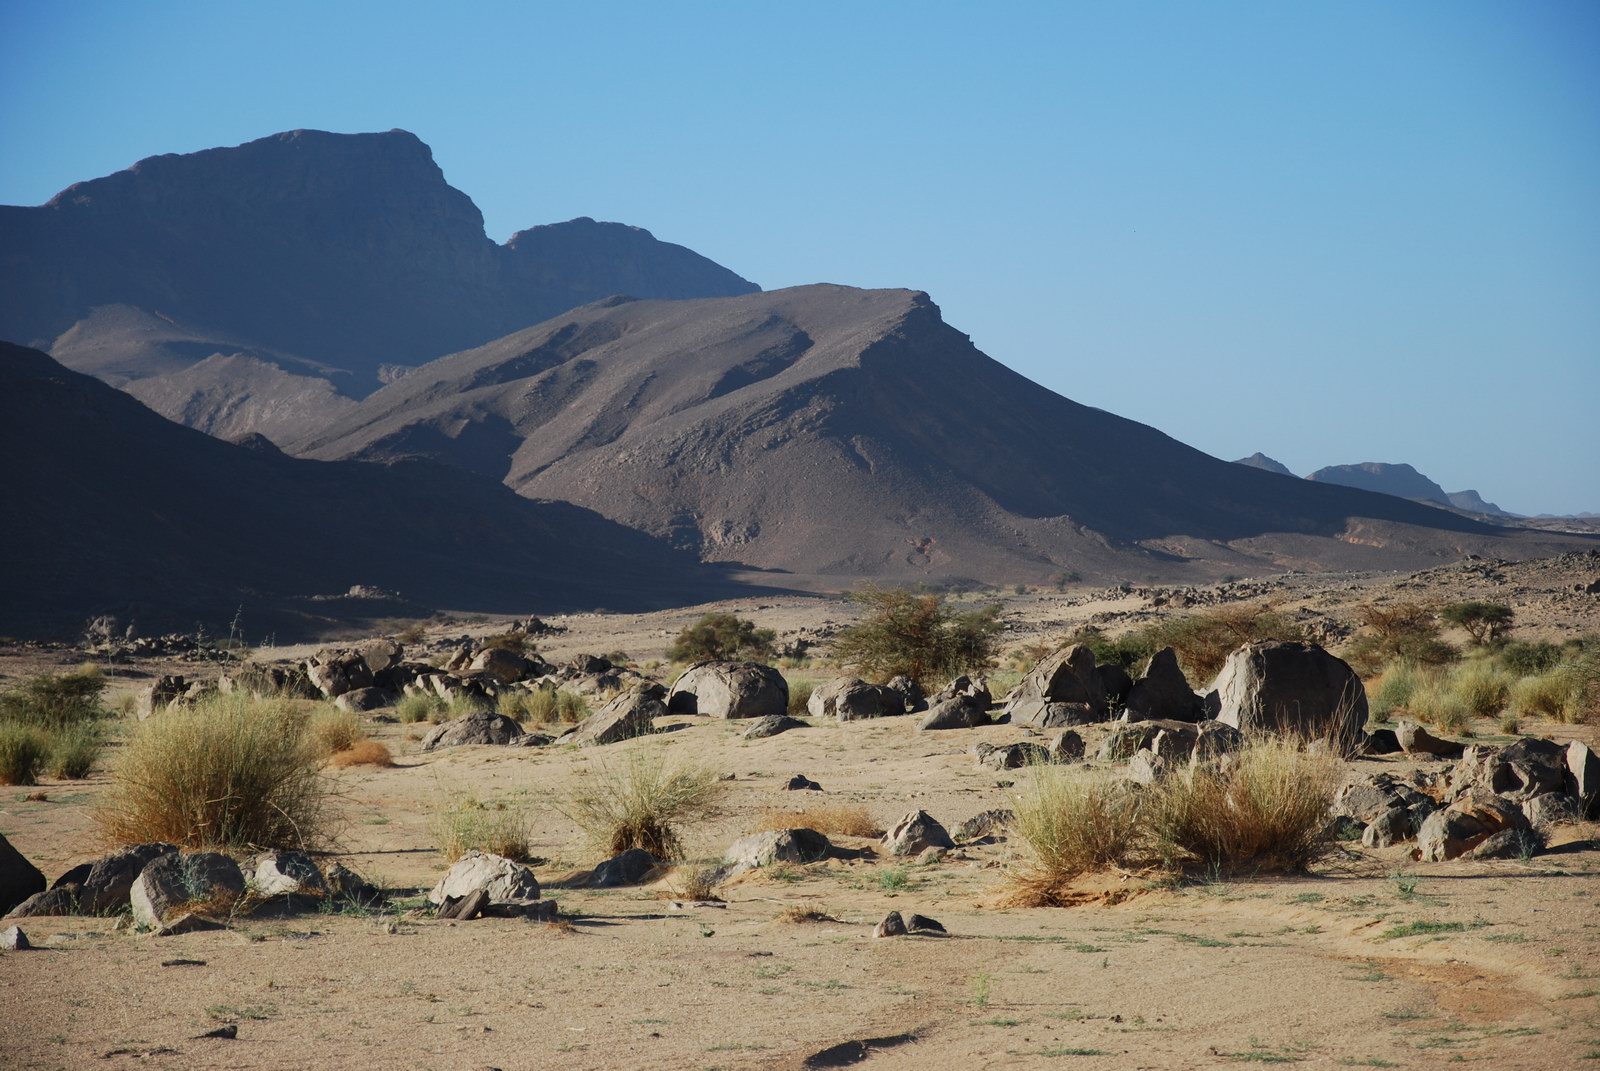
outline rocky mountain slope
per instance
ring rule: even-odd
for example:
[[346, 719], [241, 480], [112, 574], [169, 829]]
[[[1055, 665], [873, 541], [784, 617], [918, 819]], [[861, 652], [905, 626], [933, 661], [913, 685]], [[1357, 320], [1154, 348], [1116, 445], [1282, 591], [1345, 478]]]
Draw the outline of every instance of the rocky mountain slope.
[[[140, 392], [167, 415], [227, 433], [265, 431], [282, 441], [305, 429], [276, 420], [255, 385], [285, 375], [331, 381], [337, 394], [314, 383], [293, 386], [302, 425], [339, 412], [341, 397], [359, 398], [405, 367], [481, 343], [614, 293], [667, 299], [749, 293], [757, 287], [687, 248], [658, 241], [646, 230], [584, 218], [518, 232], [502, 247], [485, 235], [481, 213], [467, 195], [447, 184], [428, 147], [407, 131], [351, 135], [299, 130], [228, 148], [146, 158], [123, 172], [73, 185], [41, 207], [0, 206], [0, 337], [47, 350], [64, 363], [118, 385], [158, 378]], [[214, 354], [228, 357], [251, 386], [242, 397], [218, 396], [216, 369], [195, 369]]]
[[1234, 463], [1248, 466], [1281, 475], [1293, 477], [1294, 473], [1280, 462], [1258, 451], [1248, 457], [1237, 459]]
[[[238, 446], [172, 423], [125, 394], [30, 349], [0, 343], [0, 455], [11, 460], [0, 477], [0, 559], [0, 635], [74, 632], [91, 614], [114, 613], [150, 632], [164, 627], [225, 626], [240, 605], [256, 634], [271, 629], [283, 640], [350, 617], [423, 612], [429, 607], [520, 613], [578, 608], [681, 605], [732, 590], [713, 571], [647, 537], [573, 505], [530, 501], [489, 480], [424, 460], [390, 464], [324, 463], [290, 458], [259, 437]], [[398, 591], [406, 603], [357, 606], [319, 597], [347, 592], [357, 584]]]
[[723, 299], [601, 302], [431, 364], [363, 399], [328, 432], [296, 441], [290, 449], [320, 459], [428, 457], [504, 481], [523, 495], [570, 500], [716, 561], [787, 572], [786, 582], [841, 587], [860, 577], [995, 581], [1041, 579], [1063, 572], [1103, 578], [1196, 577], [1263, 569], [1419, 567], [1473, 552], [1508, 558], [1558, 552], [1570, 543], [1489, 526], [1414, 502], [1324, 483], [1292, 480], [1207, 456], [1143, 425], [1059, 397], [980, 353], [921, 292], [817, 285]]
[[1448, 494], [1436, 483], [1408, 464], [1367, 462], [1358, 464], [1328, 466], [1311, 473], [1305, 479], [1363, 489], [1410, 499], [1428, 501], [1447, 506], [1451, 504]]

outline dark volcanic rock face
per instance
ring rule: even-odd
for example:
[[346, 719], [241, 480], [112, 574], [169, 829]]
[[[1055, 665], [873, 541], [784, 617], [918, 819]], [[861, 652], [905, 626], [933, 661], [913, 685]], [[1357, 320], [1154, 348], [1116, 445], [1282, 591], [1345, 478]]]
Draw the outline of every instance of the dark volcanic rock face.
[[481, 214], [468, 196], [448, 184], [426, 145], [406, 131], [350, 135], [301, 130], [195, 154], [154, 156], [113, 175], [75, 184], [41, 207], [0, 206], [0, 336], [50, 350], [70, 366], [118, 382], [177, 372], [216, 353], [250, 355], [301, 375], [331, 378], [356, 398], [377, 387], [383, 365], [412, 365], [480, 343], [613, 293], [666, 298], [743, 294], [756, 286], [685, 248], [657, 241], [645, 230], [584, 219], [523, 231], [504, 247], [485, 236]]
[[323, 459], [429, 457], [501, 479], [525, 496], [571, 500], [712, 559], [824, 577], [1044, 578], [1062, 567], [1090, 576], [1199, 575], [1247, 568], [1431, 564], [1479, 544], [1502, 556], [1527, 556], [1503, 531], [1415, 503], [1271, 474], [1212, 458], [1147, 427], [1056, 395], [993, 361], [947, 324], [926, 293], [817, 285], [722, 299], [598, 303], [426, 366], [363, 400], [324, 432], [289, 445], [292, 452]]

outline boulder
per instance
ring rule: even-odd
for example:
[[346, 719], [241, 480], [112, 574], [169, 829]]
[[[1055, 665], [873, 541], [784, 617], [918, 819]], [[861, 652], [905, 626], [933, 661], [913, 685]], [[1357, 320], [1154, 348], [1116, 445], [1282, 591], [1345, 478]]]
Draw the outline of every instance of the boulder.
[[927, 731], [970, 728], [990, 724], [991, 720], [988, 714], [986, 704], [981, 704], [972, 697], [959, 695], [934, 702], [918, 726], [919, 730]]
[[783, 786], [784, 791], [822, 791], [822, 786], [818, 783], [801, 774], [795, 774]]
[[1138, 784], [1153, 785], [1167, 774], [1169, 767], [1167, 758], [1149, 749], [1141, 749], [1128, 761], [1128, 774], [1131, 780]]
[[588, 883], [589, 887], [608, 888], [636, 885], [643, 881], [662, 862], [644, 849], [633, 848], [625, 851], [603, 862], [594, 868]]
[[511, 684], [533, 677], [543, 665], [514, 651], [492, 647], [478, 652], [466, 667], [468, 672], [484, 675], [501, 684]]
[[1124, 704], [1130, 720], [1168, 719], [1193, 722], [1201, 720], [1203, 703], [1190, 686], [1179, 665], [1176, 653], [1170, 646], [1153, 655], [1139, 679], [1131, 685]]
[[1016, 769], [1031, 765], [1048, 764], [1051, 760], [1049, 749], [1041, 745], [1028, 742], [1022, 742], [999, 746], [982, 745], [976, 752], [980, 766], [997, 770]]
[[364, 713], [394, 705], [397, 699], [393, 694], [375, 687], [366, 687], [347, 691], [333, 700], [335, 707], [353, 713]]
[[883, 837], [883, 843], [893, 856], [916, 856], [929, 847], [951, 848], [955, 845], [945, 828], [923, 810], [908, 813], [896, 822]]
[[386, 638], [375, 638], [355, 645], [354, 650], [375, 677], [399, 665], [403, 657], [404, 651], [402, 645], [394, 640]]
[[1107, 713], [1105, 688], [1097, 671], [1092, 651], [1084, 645], [1072, 645], [1054, 653], [1033, 668], [1007, 699], [1004, 711], [1012, 724], [1049, 728], [1103, 721]]
[[892, 678], [883, 686], [899, 696], [902, 709], [910, 713], [916, 713], [927, 709], [928, 704], [921, 686], [915, 679], [905, 675], [899, 675]]
[[1401, 720], [1396, 727], [1395, 733], [1400, 749], [1408, 755], [1423, 755], [1448, 758], [1459, 757], [1463, 752], [1463, 744], [1435, 737], [1421, 726], [1408, 720]]
[[264, 898], [279, 896], [297, 896], [315, 899], [323, 899], [330, 895], [331, 890], [326, 879], [310, 856], [303, 852], [290, 850], [279, 850], [260, 853], [251, 860], [248, 871], [251, 888], [257, 896]]
[[[1108, 709], [1113, 710], [1122, 709], [1126, 703], [1134, 680], [1123, 666], [1114, 662], [1097, 665], [1096, 670], [1104, 689]], [[1200, 700], [1196, 698], [1197, 706]]]
[[1240, 731], [1232, 726], [1214, 719], [1206, 719], [1196, 725], [1197, 733], [1190, 756], [1191, 761], [1196, 762], [1211, 760], [1238, 750], [1244, 744], [1244, 736]]
[[1245, 645], [1229, 655], [1213, 686], [1219, 700], [1217, 719], [1245, 732], [1254, 730], [1296, 734], [1306, 739], [1331, 741], [1346, 753], [1355, 750], [1368, 714], [1366, 693], [1359, 677], [1347, 663], [1316, 645], [1287, 642], [1264, 642]]
[[646, 682], [616, 696], [561, 738], [561, 742], [583, 745], [607, 744], [650, 734], [654, 731], [654, 719], [667, 715], [665, 687], [655, 682]]
[[24, 932], [20, 927], [13, 925], [0, 932], [0, 950], [7, 951], [25, 951], [33, 947]]
[[1149, 749], [1171, 760], [1189, 760], [1202, 730], [1198, 724], [1167, 720], [1148, 720], [1128, 723], [1112, 730], [1102, 741], [1097, 756], [1100, 761], [1120, 762], [1130, 759], [1140, 750]]
[[331, 898], [368, 907], [381, 906], [387, 899], [381, 888], [371, 883], [341, 863], [333, 862], [326, 867], [323, 874]]
[[807, 722], [785, 715], [770, 715], [754, 720], [744, 732], [743, 739], [752, 740], [769, 738], [793, 729], [810, 727]]
[[428, 901], [436, 906], [461, 900], [479, 891], [486, 894], [489, 902], [537, 900], [540, 895], [539, 885], [531, 869], [506, 857], [473, 849], [462, 856], [428, 894]]
[[280, 696], [288, 698], [316, 700], [323, 698], [321, 691], [314, 686], [302, 666], [246, 662], [233, 671], [220, 674], [217, 680], [218, 691], [225, 694], [242, 693], [259, 697]]
[[787, 713], [789, 693], [787, 682], [775, 668], [753, 662], [714, 661], [695, 664], [684, 671], [673, 684], [667, 703], [670, 712], [676, 714], [695, 714], [718, 718], [753, 718]]
[[0, 834], [0, 915], [7, 913], [29, 898], [46, 890], [46, 880], [42, 872], [28, 861], [4, 836]]
[[568, 664], [575, 673], [586, 676], [603, 675], [611, 672], [616, 666], [607, 658], [590, 654], [581, 654], [574, 657]]
[[1551, 792], [1560, 792], [1566, 787], [1567, 773], [1566, 759], [1567, 749], [1550, 741], [1524, 737], [1501, 749], [1477, 746], [1466, 748], [1460, 761], [1450, 772], [1450, 789], [1454, 795], [1478, 786], [1518, 802]]
[[725, 878], [752, 869], [780, 863], [807, 864], [825, 858], [831, 849], [831, 844], [823, 834], [807, 828], [791, 828], [755, 833], [735, 841], [726, 851], [724, 858]]
[[188, 683], [182, 675], [162, 675], [138, 694], [136, 706], [136, 716], [142, 721], [182, 698], [188, 690]]
[[1081, 760], [1085, 753], [1085, 743], [1079, 734], [1070, 730], [1066, 730], [1057, 735], [1047, 747], [1049, 760], [1053, 762], [1069, 762]]
[[130, 889], [130, 903], [135, 923], [146, 929], [156, 929], [179, 915], [207, 916], [226, 913], [245, 892], [245, 881], [238, 865], [229, 857], [216, 852], [173, 853], [163, 854], [144, 867]]
[[1548, 831], [1557, 825], [1577, 823], [1582, 817], [1582, 810], [1578, 800], [1567, 793], [1548, 793], [1522, 801], [1521, 808], [1531, 827], [1537, 831]]
[[992, 696], [984, 680], [973, 681], [968, 675], [959, 675], [927, 699], [927, 703], [931, 707], [952, 699], [965, 698], [972, 700], [986, 711], [992, 704]]
[[79, 897], [81, 885], [71, 884], [51, 888], [30, 896], [8, 912], [5, 917], [13, 918], [75, 915], [79, 913]]
[[1362, 834], [1362, 845], [1371, 848], [1385, 848], [1412, 838], [1415, 832], [1412, 813], [1406, 807], [1396, 806], [1385, 810], [1374, 817], [1365, 827]]
[[901, 914], [897, 911], [891, 911], [874, 927], [873, 938], [887, 938], [905, 935], [908, 931]]
[[306, 662], [305, 669], [307, 677], [323, 698], [330, 700], [335, 699], [351, 689], [351, 684], [340, 665], [335, 663], [321, 664], [314, 662]]
[[119, 912], [129, 904], [131, 890], [136, 880], [147, 865], [159, 858], [179, 852], [175, 845], [157, 842], [130, 846], [113, 851], [95, 862], [84, 881], [79, 897], [79, 910], [86, 914], [97, 915]]
[[832, 717], [842, 721], [897, 715], [905, 712], [904, 698], [900, 693], [887, 688], [869, 684], [855, 677], [838, 677], [814, 689], [807, 703], [808, 713], [817, 718]]
[[960, 841], [969, 842], [1002, 835], [1005, 828], [1015, 820], [1015, 812], [1009, 809], [991, 809], [980, 813], [962, 823], [957, 829], [957, 837]]
[[1426, 816], [1438, 807], [1433, 799], [1422, 792], [1417, 786], [1389, 773], [1375, 773], [1345, 783], [1336, 794], [1330, 812], [1335, 817], [1347, 817], [1363, 824], [1370, 823], [1389, 810], [1399, 808], [1413, 816], [1414, 824], [1419, 825]]
[[1418, 857], [1425, 862], [1442, 861], [1459, 857], [1493, 835], [1507, 829], [1526, 829], [1529, 823], [1517, 804], [1480, 787], [1473, 789], [1446, 808], [1430, 814], [1418, 830]]
[[1565, 790], [1579, 801], [1581, 813], [1587, 817], [1600, 818], [1600, 762], [1593, 750], [1581, 741], [1573, 740], [1568, 743], [1565, 755], [1566, 768]]
[[1368, 732], [1360, 748], [1360, 754], [1369, 756], [1395, 754], [1403, 750], [1395, 730], [1388, 728], [1379, 728]]
[[1530, 829], [1517, 828], [1503, 830], [1492, 835], [1464, 854], [1463, 858], [1474, 860], [1485, 860], [1527, 858], [1535, 854], [1542, 846], [1538, 835]]
[[507, 745], [516, 743], [524, 734], [521, 725], [512, 718], [491, 711], [483, 710], [472, 712], [464, 716], [436, 726], [427, 733], [422, 744], [423, 751], [431, 751], [439, 748], [466, 745]]

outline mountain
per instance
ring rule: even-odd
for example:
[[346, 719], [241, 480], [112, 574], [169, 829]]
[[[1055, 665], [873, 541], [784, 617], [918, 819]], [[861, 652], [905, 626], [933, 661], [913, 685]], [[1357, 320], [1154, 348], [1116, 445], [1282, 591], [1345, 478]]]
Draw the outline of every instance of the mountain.
[[[700, 255], [637, 228], [585, 218], [520, 231], [502, 246], [485, 236], [482, 215], [467, 195], [449, 185], [425, 143], [406, 131], [349, 135], [299, 129], [228, 148], [146, 158], [123, 172], [73, 185], [41, 207], [0, 206], [0, 337], [48, 350], [62, 362], [119, 386], [156, 377], [167, 381], [141, 390], [166, 415], [236, 432], [265, 431], [285, 440], [343, 409], [338, 401], [362, 397], [405, 368], [500, 336], [613, 293], [667, 299], [744, 294], [759, 288]], [[298, 426], [288, 426], [261, 409], [260, 381], [286, 375], [332, 382], [335, 394], [312, 382], [287, 388], [301, 398]], [[219, 395], [216, 369], [193, 369], [214, 355], [226, 356], [252, 385], [245, 400]]]
[[1006, 581], [1046, 578], [1061, 570], [1098, 578], [1203, 577], [1254, 569], [1415, 567], [1472, 553], [1523, 558], [1561, 541], [1484, 525], [1446, 510], [1326, 483], [1292, 480], [1210, 457], [1147, 427], [1057, 396], [984, 355], [920, 292], [817, 285], [719, 299], [599, 302], [420, 368], [354, 405], [333, 428], [290, 444], [293, 452], [320, 459], [429, 457], [499, 480], [527, 496], [569, 500], [715, 561], [786, 572], [785, 583], [837, 588], [861, 578]]
[[1515, 516], [1494, 503], [1484, 500], [1477, 490], [1468, 490], [1448, 493], [1448, 499], [1455, 508], [1474, 513], [1511, 518]]
[[1329, 466], [1308, 474], [1307, 480], [1361, 489], [1404, 498], [1427, 501], [1446, 506], [1451, 506], [1450, 497], [1441, 486], [1420, 473], [1409, 464], [1367, 462], [1359, 464]]
[[1251, 467], [1285, 476], [1294, 477], [1294, 473], [1280, 462], [1258, 451], [1246, 458], [1237, 459], [1234, 463]]
[[284, 641], [354, 615], [394, 615], [402, 610], [381, 599], [368, 606], [324, 597], [365, 585], [400, 592], [412, 614], [431, 606], [511, 614], [588, 608], [661, 607], [714, 598], [732, 589], [712, 570], [646, 536], [569, 504], [530, 501], [494, 481], [423, 460], [381, 464], [298, 460], [257, 436], [238, 446], [170, 422], [126, 394], [29, 349], [0, 342], [0, 455], [11, 460], [0, 473], [0, 558], [0, 634], [74, 633], [88, 617], [105, 612], [138, 619], [143, 630], [226, 624], [241, 605], [252, 636], [272, 630]]

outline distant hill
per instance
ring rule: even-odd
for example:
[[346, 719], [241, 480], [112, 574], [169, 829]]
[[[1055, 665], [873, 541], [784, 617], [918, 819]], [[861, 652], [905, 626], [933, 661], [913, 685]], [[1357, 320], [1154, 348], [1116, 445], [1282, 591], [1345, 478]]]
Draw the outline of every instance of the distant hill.
[[1244, 465], [1285, 476], [1295, 477], [1294, 473], [1280, 462], [1258, 451], [1246, 458], [1237, 459], [1234, 463]]
[[1494, 503], [1484, 500], [1476, 490], [1467, 490], [1448, 493], [1448, 498], [1451, 504], [1457, 508], [1465, 511], [1493, 516], [1510, 517], [1514, 516]]
[[292, 451], [320, 459], [428, 457], [503, 481], [526, 496], [570, 500], [711, 560], [783, 572], [791, 580], [835, 588], [865, 577], [930, 581], [1044, 579], [1060, 571], [1092, 578], [1205, 577], [1250, 570], [1415, 567], [1472, 553], [1520, 558], [1572, 545], [1478, 523], [1455, 512], [1322, 482], [1292, 480], [1207, 456], [1151, 428], [1065, 399], [991, 360], [948, 324], [925, 293], [816, 285], [714, 300], [600, 302], [422, 367], [363, 400], [325, 432], [291, 443]]
[[1439, 485], [1420, 473], [1409, 464], [1395, 464], [1376, 462], [1367, 462], [1359, 464], [1337, 465], [1319, 469], [1305, 477], [1310, 481], [1335, 484], [1411, 499], [1427, 501], [1446, 506], [1452, 505], [1448, 494]]
[[413, 614], [432, 607], [513, 613], [678, 605], [726, 595], [733, 587], [691, 558], [575, 505], [529, 501], [491, 480], [420, 459], [392, 464], [324, 463], [289, 458], [259, 437], [237, 446], [167, 421], [127, 395], [26, 348], [0, 342], [0, 455], [8, 459], [0, 478], [0, 560], [0, 635], [75, 634], [87, 617], [105, 612], [138, 619], [144, 632], [204, 622], [215, 633], [242, 606], [251, 637], [275, 631], [281, 641], [314, 634], [351, 616], [395, 615], [398, 608], [322, 598], [362, 585], [398, 591]]
[[[678, 298], [745, 294], [757, 286], [684, 247], [658, 241], [647, 230], [585, 218], [519, 231], [503, 247], [485, 236], [481, 213], [467, 195], [449, 186], [426, 145], [406, 131], [350, 135], [298, 129], [234, 147], [147, 158], [116, 174], [74, 184], [41, 207], [0, 206], [0, 337], [49, 351], [65, 364], [120, 386], [150, 379], [138, 392], [168, 416], [225, 433], [263, 431], [282, 441], [339, 412], [343, 400], [363, 397], [400, 369], [488, 341], [610, 294]], [[215, 367], [196, 368], [220, 354], [243, 384], [240, 397], [229, 395]], [[329, 381], [336, 393], [313, 383], [287, 384], [284, 376]], [[273, 408], [274, 397], [295, 398], [293, 406]], [[269, 380], [283, 392], [263, 393]]]

